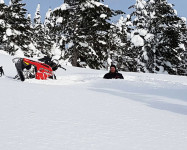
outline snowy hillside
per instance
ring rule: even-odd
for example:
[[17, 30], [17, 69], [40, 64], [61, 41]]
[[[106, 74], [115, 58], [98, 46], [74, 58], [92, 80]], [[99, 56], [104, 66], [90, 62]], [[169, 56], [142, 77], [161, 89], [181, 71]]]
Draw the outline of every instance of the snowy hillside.
[[102, 78], [106, 71], [100, 71], [70, 67], [66, 67], [67, 71], [60, 69], [56, 72], [57, 80], [38, 81], [34, 79], [23, 82], [11, 79], [16, 75], [16, 70], [10, 56], [0, 53], [0, 66], [3, 66], [6, 76], [0, 78], [0, 149], [3, 150], [125, 150], [183, 150], [187, 149], [187, 77], [163, 75], [132, 73], [123, 72], [124, 80], [104, 80]]

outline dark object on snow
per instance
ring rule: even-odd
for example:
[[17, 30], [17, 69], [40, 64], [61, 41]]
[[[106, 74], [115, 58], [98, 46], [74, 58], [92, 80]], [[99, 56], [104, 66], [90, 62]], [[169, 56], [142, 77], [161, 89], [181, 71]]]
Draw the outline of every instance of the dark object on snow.
[[56, 77], [53, 72], [53, 70], [49, 65], [35, 61], [29, 59], [23, 58], [15, 58], [16, 59], [13, 59], [14, 64], [15, 62], [15, 66], [17, 70], [18, 74], [15, 78], [21, 79], [21, 81], [24, 81], [26, 79], [37, 78], [35, 79], [42, 80], [46, 80], [47, 78], [56, 79]]
[[115, 65], [111, 65], [110, 68], [110, 72], [106, 74], [105, 74], [103, 78], [106, 79], [124, 79], [123, 75], [119, 73], [118, 72]]
[[0, 68], [0, 78], [3, 74], [4, 76], [4, 71], [2, 65]]
[[49, 56], [44, 56], [44, 58], [38, 59], [39, 61], [43, 62], [51, 67], [52, 67], [53, 71], [55, 71], [59, 68], [61, 68], [65, 70], [66, 71], [65, 67], [64, 69], [60, 64], [59, 66], [58, 60], [54, 59], [53, 61], [52, 58]]
[[51, 57], [47, 55], [48, 56], [44, 56], [43, 58], [38, 59], [39, 61], [44, 62], [44, 63], [49, 65], [52, 61], [52, 58]]
[[112, 73], [108, 72], [110, 73], [105, 74], [104, 79], [123, 79], [125, 78], [121, 75], [123, 74], [117, 73]]
[[60, 65], [58, 65], [58, 67], [66, 71], [66, 68], [65, 68]]

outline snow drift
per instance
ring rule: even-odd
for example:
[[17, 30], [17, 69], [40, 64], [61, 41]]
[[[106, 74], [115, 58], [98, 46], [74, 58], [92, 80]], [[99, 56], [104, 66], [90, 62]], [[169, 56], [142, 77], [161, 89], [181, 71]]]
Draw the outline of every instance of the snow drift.
[[104, 80], [102, 78], [106, 71], [100, 71], [70, 67], [68, 67], [66, 72], [60, 69], [56, 72], [57, 80], [40, 81], [35, 79], [24, 82], [12, 79], [16, 73], [16, 69], [11, 61], [12, 57], [4, 54], [0, 54], [0, 66], [3, 65], [6, 76], [0, 78], [0, 134], [0, 149], [7, 150], [39, 150], [43, 149], [48, 150], [60, 149], [71, 150], [126, 150], [174, 150], [178, 149], [183, 150], [187, 148], [187, 97], [186, 93], [187, 89], [187, 77], [163, 75], [132, 73], [127, 73], [123, 72], [124, 80]]

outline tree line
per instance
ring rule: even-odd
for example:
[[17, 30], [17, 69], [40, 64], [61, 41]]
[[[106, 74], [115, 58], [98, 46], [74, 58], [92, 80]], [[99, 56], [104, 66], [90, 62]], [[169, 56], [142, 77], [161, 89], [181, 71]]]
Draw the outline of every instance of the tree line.
[[[124, 71], [138, 72], [157, 73], [163, 73], [177, 75], [187, 75], [187, 53], [186, 49], [187, 45], [186, 41], [187, 35], [186, 18], [178, 16], [177, 12], [173, 7], [174, 5], [167, 2], [167, 0], [136, 0], [135, 4], [129, 7], [132, 11], [132, 13], [128, 14], [120, 10], [114, 10], [103, 4], [103, 0], [65, 0], [62, 5], [53, 10], [49, 9], [46, 14], [44, 22], [41, 21], [40, 9], [40, 5], [37, 6], [35, 15], [32, 21], [31, 16], [24, 7], [26, 5], [20, 0], [10, 0], [10, 4], [6, 5], [3, 0], [0, 0], [0, 49], [7, 51], [11, 56], [21, 52], [24, 56], [31, 57], [37, 57], [43, 55], [47, 55], [66, 63], [69, 63], [74, 66], [83, 67], [88, 67], [94, 69], [98, 69], [107, 68], [111, 63], [117, 65], [118, 69]], [[113, 22], [114, 16], [121, 16], [118, 22]]]

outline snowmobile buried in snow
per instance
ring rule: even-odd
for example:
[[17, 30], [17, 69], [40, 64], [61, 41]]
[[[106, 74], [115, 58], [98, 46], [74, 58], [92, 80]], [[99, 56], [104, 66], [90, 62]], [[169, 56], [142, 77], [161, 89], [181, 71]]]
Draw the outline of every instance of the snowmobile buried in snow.
[[50, 59], [46, 64], [45, 59], [41, 59], [40, 61], [44, 61], [45, 63], [37, 61], [35, 61], [25, 58], [15, 58], [12, 60], [15, 65], [16, 68], [18, 73], [15, 77], [15, 79], [20, 79], [21, 81], [25, 81], [25, 79], [30, 79], [34, 78], [39, 80], [56, 79], [54, 72], [55, 71], [60, 67], [64, 69], [66, 68], [64, 68], [59, 65], [58, 60], [55, 60], [51, 61]]

